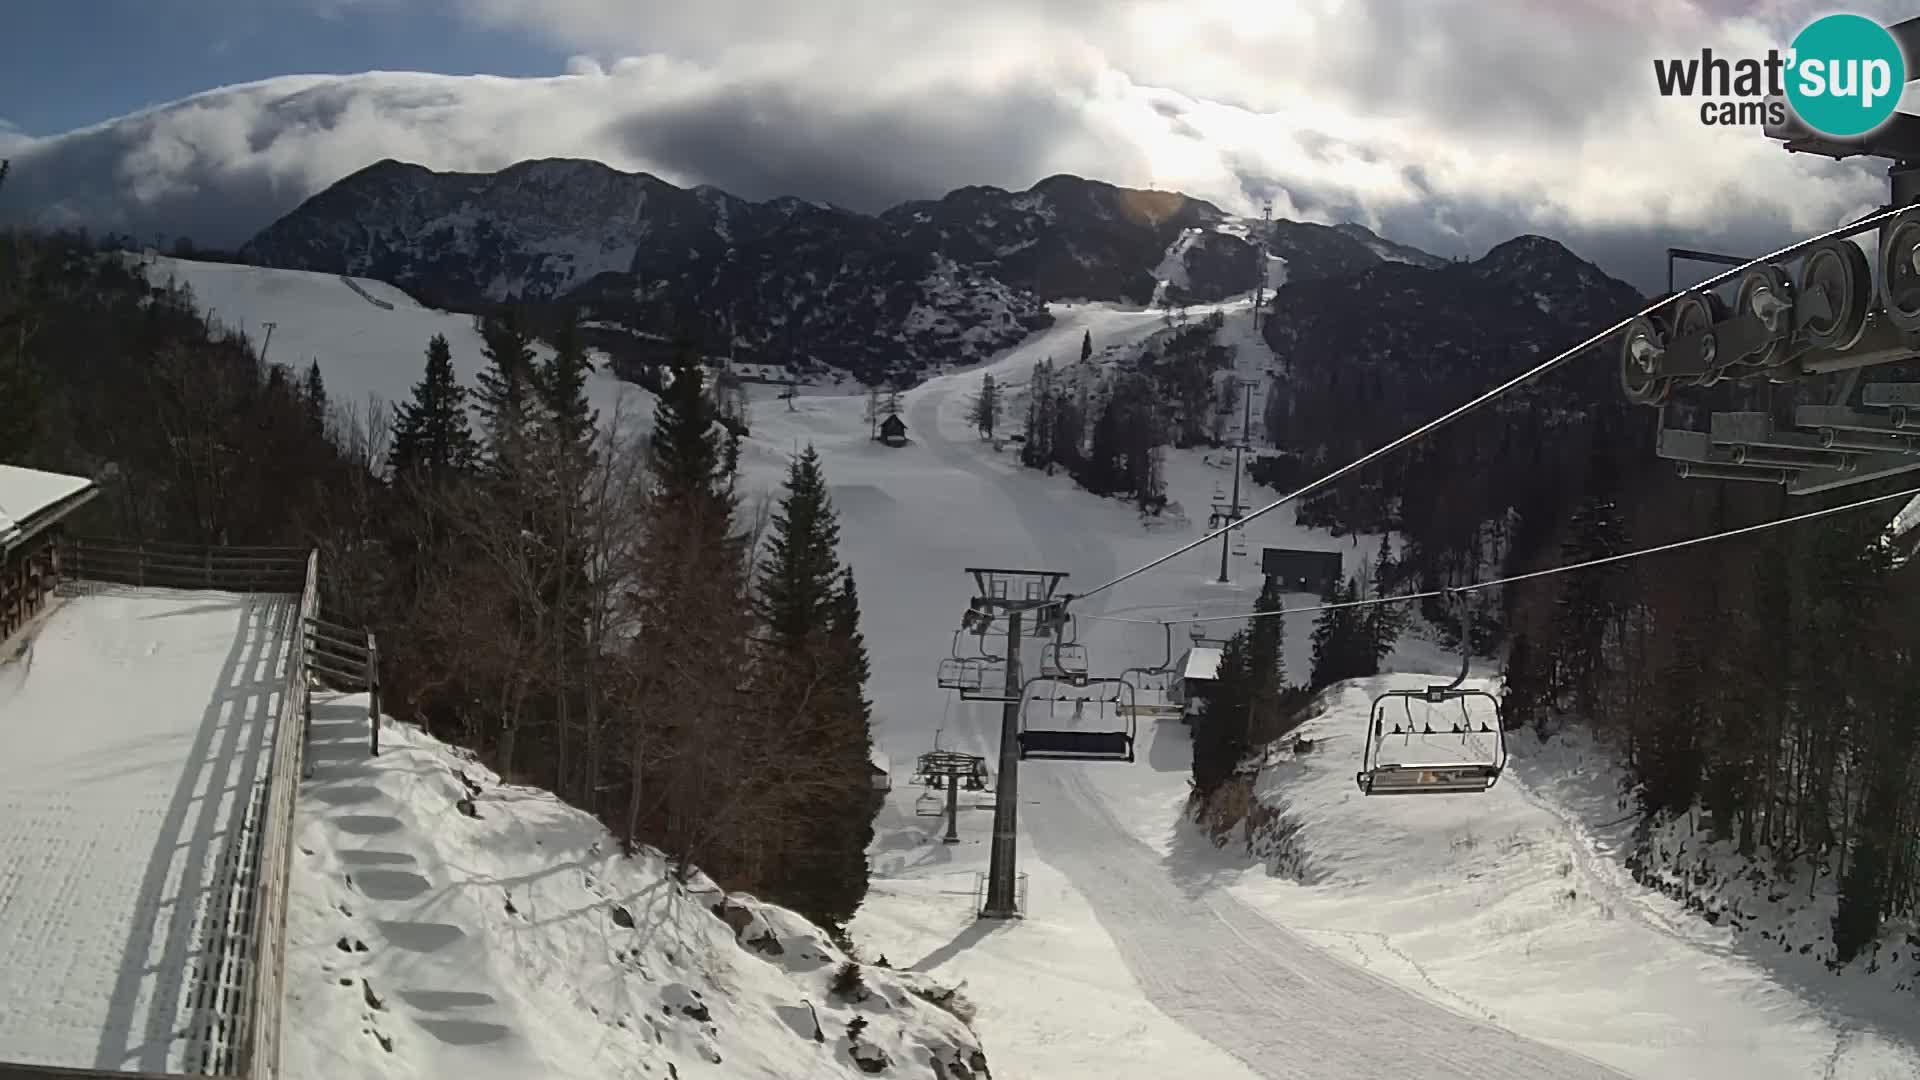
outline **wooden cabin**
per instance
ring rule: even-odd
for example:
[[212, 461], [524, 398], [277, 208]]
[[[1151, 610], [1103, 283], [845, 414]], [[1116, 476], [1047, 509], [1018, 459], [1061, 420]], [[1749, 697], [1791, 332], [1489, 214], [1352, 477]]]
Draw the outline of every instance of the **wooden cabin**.
[[1262, 554], [1262, 572], [1264, 577], [1279, 580], [1283, 591], [1321, 595], [1344, 581], [1342, 553], [1338, 552], [1272, 548], [1264, 548]]
[[98, 495], [99, 488], [88, 478], [0, 464], [0, 642], [10, 638], [42, 609], [59, 574], [59, 546], [64, 518]]
[[886, 445], [894, 447], [902, 446], [907, 443], [906, 425], [897, 413], [884, 418], [879, 426], [879, 440]]

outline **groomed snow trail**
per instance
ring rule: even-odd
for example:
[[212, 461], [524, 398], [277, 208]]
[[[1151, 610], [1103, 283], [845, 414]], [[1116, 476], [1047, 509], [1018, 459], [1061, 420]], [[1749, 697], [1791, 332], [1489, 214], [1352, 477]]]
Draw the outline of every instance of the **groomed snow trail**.
[[[1582, 1080], [1625, 1076], [1607, 1066], [1448, 1010], [1335, 957], [1270, 921], [1220, 888], [1184, 888], [1160, 855], [1131, 835], [1109, 810], [1082, 770], [1127, 765], [1028, 762], [1020, 770], [1021, 825], [1042, 859], [1086, 896], [1139, 986], [1159, 1010], [1262, 1076], [1281, 1078], [1350, 1077], [1381, 1072], [1462, 1080]], [[945, 378], [920, 391], [910, 404], [911, 428], [949, 466], [991, 479], [1049, 568], [1070, 570], [1072, 587], [1091, 588], [1119, 572], [1111, 551], [1094, 530], [1078, 530], [1035, 484], [1008, 483], [967, 447], [945, 438], [939, 413], [955, 382]], [[999, 741], [998, 707], [964, 709], [975, 751], [994, 759]], [[1080, 610], [1102, 612], [1111, 594], [1101, 594]], [[1143, 725], [1143, 744], [1154, 729]]]
[[193, 1046], [193, 990], [207, 947], [209, 914], [222, 909], [240, 814], [269, 769], [271, 737], [283, 684], [291, 606], [282, 600], [221, 593], [125, 589], [60, 600], [34, 634], [0, 660], [0, 908], [0, 1060], [116, 1070], [183, 1071]]

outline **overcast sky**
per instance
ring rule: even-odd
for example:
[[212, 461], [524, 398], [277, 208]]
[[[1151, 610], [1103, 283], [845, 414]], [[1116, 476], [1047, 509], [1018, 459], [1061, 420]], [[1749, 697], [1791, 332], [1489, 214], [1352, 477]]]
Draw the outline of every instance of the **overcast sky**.
[[[6, 0], [0, 10], [0, 154], [16, 160], [0, 209], [13, 217], [233, 245], [339, 177], [387, 156], [442, 169], [488, 170], [528, 157], [587, 156], [684, 184], [711, 183], [750, 199], [789, 193], [869, 211], [978, 182], [1019, 189], [1057, 171], [1183, 191], [1248, 214], [1272, 197], [1277, 215], [1321, 221], [1355, 220], [1439, 254], [1475, 256], [1517, 232], [1545, 232], [1644, 288], [1658, 283], [1665, 245], [1716, 246], [1754, 255], [1880, 202], [1886, 186], [1878, 167], [1790, 156], [1755, 130], [1702, 127], [1696, 105], [1655, 93], [1651, 60], [1699, 54], [1760, 55], [1830, 8], [1775, 0], [1123, 0], [795, 0]], [[1905, 16], [1889, 1], [1851, 8], [1886, 20]]]

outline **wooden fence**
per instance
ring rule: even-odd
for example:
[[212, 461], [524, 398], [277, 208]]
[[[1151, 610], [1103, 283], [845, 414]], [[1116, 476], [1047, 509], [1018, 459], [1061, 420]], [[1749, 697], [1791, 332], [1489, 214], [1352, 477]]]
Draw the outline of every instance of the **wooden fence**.
[[131, 541], [93, 537], [73, 537], [63, 543], [62, 576], [79, 582], [298, 596], [305, 591], [310, 550], [296, 547], [229, 547]]

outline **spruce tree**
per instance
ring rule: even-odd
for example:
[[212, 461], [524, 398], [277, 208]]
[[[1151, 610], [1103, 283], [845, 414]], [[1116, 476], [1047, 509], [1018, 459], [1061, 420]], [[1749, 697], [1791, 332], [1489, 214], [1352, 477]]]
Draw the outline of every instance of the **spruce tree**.
[[981, 387], [970, 407], [969, 420], [984, 438], [993, 438], [1002, 405], [998, 389], [993, 377], [990, 373], [983, 376]]
[[[656, 406], [648, 463], [651, 510], [645, 521], [634, 588], [629, 597], [640, 627], [631, 646], [643, 663], [638, 706], [672, 764], [659, 779], [666, 820], [665, 843], [682, 878], [703, 860], [716, 875], [738, 872], [756, 838], [743, 834], [743, 822], [714, 818], [713, 786], [752, 782], [733, 773], [744, 749], [769, 743], [768, 714], [747, 707], [742, 675], [749, 670], [750, 602], [745, 562], [745, 538], [734, 531], [734, 475], [724, 466], [729, 453], [716, 431], [717, 412], [704, 388], [696, 353], [683, 341]], [[629, 844], [637, 842], [643, 811], [641, 783], [632, 784], [624, 834]]]
[[1357, 579], [1349, 577], [1342, 582], [1331, 584], [1321, 596], [1323, 604], [1336, 605], [1320, 612], [1312, 635], [1313, 653], [1311, 689], [1317, 691], [1340, 681], [1376, 674], [1378, 669], [1362, 608], [1351, 606], [1359, 599]]
[[563, 455], [564, 463], [576, 467], [589, 457], [597, 415], [587, 398], [586, 383], [593, 366], [579, 338], [577, 325], [570, 321], [556, 335], [554, 352], [538, 369], [536, 383], [542, 408], [542, 419], [550, 426], [549, 437]]
[[301, 398], [307, 423], [310, 430], [316, 433], [325, 432], [329, 403], [317, 357], [310, 364], [305, 374], [304, 386]]
[[[1555, 652], [1558, 661], [1554, 681], [1556, 701], [1569, 698], [1582, 713], [1591, 716], [1598, 709], [1597, 678], [1605, 669], [1603, 650], [1609, 631], [1618, 624], [1624, 612], [1622, 583], [1624, 569], [1615, 563], [1570, 575], [1560, 596], [1554, 622]], [[1627, 549], [1625, 522], [1617, 507], [1618, 480], [1608, 454], [1596, 453], [1590, 461], [1583, 497], [1569, 521], [1570, 536], [1561, 551], [1563, 562], [1574, 563], [1617, 554]]]
[[761, 624], [761, 649], [754, 676], [757, 698], [782, 733], [784, 753], [816, 781], [789, 792], [773, 791], [780, 827], [766, 884], [769, 896], [826, 926], [839, 927], [854, 913], [867, 888], [865, 848], [872, 838], [872, 818], [878, 808], [868, 776], [871, 747], [869, 708], [864, 692], [869, 665], [859, 623], [857, 592], [851, 570], [838, 564], [838, 527], [816, 451], [810, 446], [791, 463], [785, 488], [756, 577], [753, 603]]
[[1091, 342], [1090, 329], [1083, 334], [1083, 339], [1080, 352], [1080, 358], [1083, 363], [1090, 359], [1093, 352]]
[[482, 323], [483, 354], [489, 363], [477, 377], [474, 401], [481, 418], [481, 434], [490, 465], [499, 476], [516, 477], [526, 468], [528, 427], [533, 417], [536, 390], [531, 343], [513, 312], [486, 318]]
[[1255, 613], [1265, 616], [1248, 621], [1246, 646], [1249, 681], [1248, 693], [1251, 723], [1264, 732], [1277, 720], [1277, 712], [1284, 679], [1283, 658], [1284, 627], [1283, 616], [1271, 613], [1280, 611], [1283, 606], [1278, 579], [1269, 577], [1264, 582], [1254, 607]]
[[1193, 732], [1193, 784], [1196, 803], [1203, 804], [1221, 784], [1231, 779], [1247, 751], [1253, 675], [1248, 649], [1248, 632], [1242, 629], [1224, 644], [1214, 687], [1195, 721]]
[[436, 485], [473, 468], [479, 450], [472, 434], [466, 407], [466, 389], [457, 382], [447, 339], [436, 334], [429, 343], [424, 376], [413, 388], [412, 399], [398, 406], [388, 466], [395, 478], [415, 474]]
[[[1393, 650], [1403, 629], [1404, 610], [1398, 604], [1378, 603], [1366, 610], [1363, 619], [1375, 669]], [[1373, 570], [1373, 596], [1377, 599], [1390, 595], [1394, 565], [1391, 556], [1389, 537], [1383, 534]]]
[[840, 570], [837, 557], [838, 527], [817, 453], [811, 443], [791, 463], [781, 504], [771, 518], [765, 556], [761, 558], [754, 605], [775, 650], [793, 656], [805, 652], [809, 638], [825, 632]]

